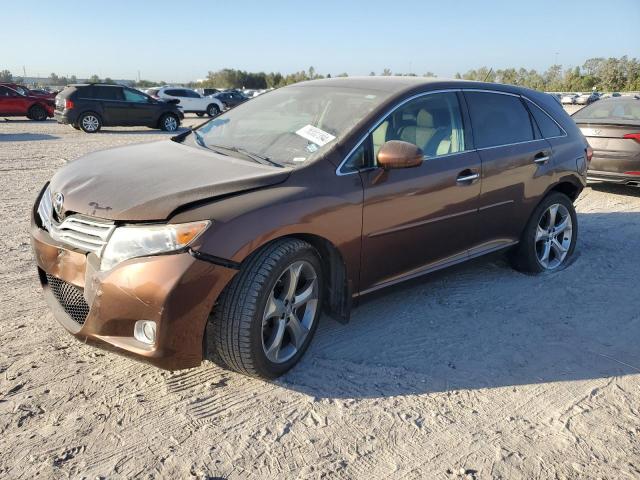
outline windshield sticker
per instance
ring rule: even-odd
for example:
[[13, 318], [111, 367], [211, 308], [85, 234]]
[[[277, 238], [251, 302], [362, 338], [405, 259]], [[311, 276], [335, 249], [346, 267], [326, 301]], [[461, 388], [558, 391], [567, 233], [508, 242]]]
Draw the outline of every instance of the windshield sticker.
[[315, 144], [313, 143], [309, 143], [306, 148], [307, 151], [311, 153], [313, 153], [317, 151], [319, 147]]
[[299, 163], [304, 162], [306, 161], [306, 157], [294, 157], [293, 160], [293, 162], [297, 162]]
[[296, 134], [312, 142], [321, 147], [327, 144], [336, 138], [336, 137], [322, 130], [309, 124], [296, 131]]

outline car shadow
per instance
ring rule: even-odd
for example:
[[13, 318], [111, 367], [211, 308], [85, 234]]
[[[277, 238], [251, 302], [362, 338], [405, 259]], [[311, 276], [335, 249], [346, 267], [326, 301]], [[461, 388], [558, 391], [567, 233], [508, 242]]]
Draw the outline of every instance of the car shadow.
[[550, 382], [563, 382], [640, 373], [640, 312], [637, 307], [637, 288], [640, 212], [617, 213], [580, 213], [579, 257], [565, 269], [556, 273], [530, 276], [512, 270], [503, 255], [492, 255], [370, 295], [353, 311], [350, 323], [344, 326], [323, 316], [312, 345], [300, 364], [277, 382], [281, 386], [319, 398], [372, 398], [467, 389], [491, 388]]
[[618, 195], [622, 195], [640, 197], [640, 187], [636, 187], [624, 185], [615, 184], [611, 183], [591, 183], [590, 181], [589, 186], [590, 188], [596, 191]]
[[13, 123], [30, 123], [35, 124], [56, 123], [55, 119], [51, 118], [47, 118], [46, 120], [38, 121], [33, 120], [26, 118], [4, 117], [0, 116], [0, 122]]
[[120, 135], [151, 135], [174, 136], [188, 130], [189, 129], [182, 127], [173, 132], [169, 132], [158, 129], [149, 128], [137, 130], [114, 130], [102, 128], [97, 134], [98, 135], [102, 134], [113, 135], [115, 134]]
[[0, 142], [15, 142], [32, 141], [53, 140], [61, 138], [53, 135], [44, 134], [28, 133], [16, 133], [6, 134], [0, 133]]

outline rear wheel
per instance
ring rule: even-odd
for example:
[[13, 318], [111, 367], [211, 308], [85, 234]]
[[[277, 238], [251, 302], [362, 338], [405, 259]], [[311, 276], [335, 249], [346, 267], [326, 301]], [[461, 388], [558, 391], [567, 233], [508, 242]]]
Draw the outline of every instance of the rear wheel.
[[177, 116], [172, 114], [164, 114], [161, 118], [159, 123], [161, 130], [169, 132], [174, 132], [178, 129], [179, 125], [179, 120]]
[[285, 239], [271, 244], [247, 260], [240, 271], [221, 295], [207, 326], [205, 347], [208, 358], [230, 369], [244, 374], [266, 378], [278, 377], [294, 366], [305, 352], [317, 327], [322, 305], [323, 280], [320, 259], [316, 250], [308, 243], [295, 239]]
[[219, 107], [215, 104], [211, 104], [207, 107], [207, 111], [206, 112], [209, 117], [213, 117], [219, 114], [221, 112], [220, 111]]
[[96, 114], [92, 112], [88, 112], [82, 114], [78, 120], [78, 124], [81, 130], [87, 133], [95, 133], [99, 131], [102, 125], [100, 117]]
[[576, 212], [572, 202], [566, 195], [558, 192], [552, 192], [537, 207], [531, 217], [524, 231], [520, 242], [513, 253], [511, 259], [515, 268], [523, 272], [535, 274], [558, 270], [569, 262], [575, 249], [578, 228]]
[[38, 121], [43, 121], [47, 119], [47, 114], [45, 109], [40, 105], [36, 105], [38, 104], [32, 106], [29, 110], [28, 114], [28, 118]]

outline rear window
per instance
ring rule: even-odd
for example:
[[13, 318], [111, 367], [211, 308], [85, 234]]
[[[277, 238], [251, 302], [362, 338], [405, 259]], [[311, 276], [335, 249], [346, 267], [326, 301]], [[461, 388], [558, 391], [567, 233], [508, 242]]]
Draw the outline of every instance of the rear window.
[[464, 92], [468, 104], [474, 136], [476, 148], [483, 148], [517, 143], [534, 140], [534, 132], [530, 116], [519, 97], [511, 95], [483, 92]]
[[629, 98], [630, 99], [602, 100], [598, 101], [580, 110], [573, 115], [575, 121], [606, 123], [619, 123], [636, 122], [640, 120], [640, 100]]
[[564, 132], [550, 116], [531, 101], [527, 101], [527, 104], [532, 115], [533, 115], [534, 119], [544, 138], [549, 138], [563, 136]]

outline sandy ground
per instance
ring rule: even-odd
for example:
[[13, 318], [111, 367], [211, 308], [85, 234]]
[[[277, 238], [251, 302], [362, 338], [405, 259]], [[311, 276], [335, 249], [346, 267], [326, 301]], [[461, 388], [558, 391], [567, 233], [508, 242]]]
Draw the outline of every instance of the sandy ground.
[[345, 326], [324, 317], [311, 347], [300, 365], [278, 382], [269, 383], [226, 372], [208, 363], [188, 371], [169, 373], [82, 345], [57, 325], [42, 299], [27, 234], [29, 213], [35, 194], [62, 163], [91, 151], [127, 143], [157, 140], [167, 135], [146, 129], [113, 129], [89, 136], [50, 121], [40, 124], [24, 120], [0, 121], [0, 188], [2, 193], [0, 237], [0, 478], [330, 478], [623, 479], [640, 478], [640, 255], [640, 190], [599, 186], [585, 190], [578, 202], [580, 231], [576, 262], [558, 274], [530, 277], [512, 271], [500, 255], [486, 258], [368, 297]]

